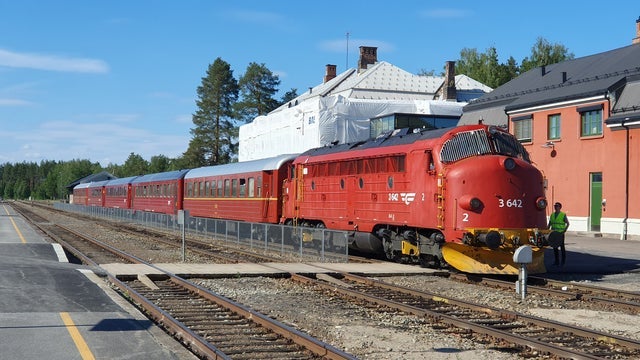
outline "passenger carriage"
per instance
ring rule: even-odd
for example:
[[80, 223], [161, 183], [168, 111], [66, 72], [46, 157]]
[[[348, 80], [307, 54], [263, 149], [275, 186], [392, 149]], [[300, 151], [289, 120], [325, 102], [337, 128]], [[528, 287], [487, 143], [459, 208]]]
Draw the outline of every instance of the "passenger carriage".
[[87, 200], [86, 205], [91, 206], [95, 206], [104, 207], [104, 186], [109, 180], [103, 180], [105, 181], [90, 182], [87, 188]]
[[137, 177], [131, 181], [131, 209], [169, 214], [176, 214], [178, 210], [182, 210], [182, 197], [184, 176], [190, 170], [178, 170], [166, 172], [144, 175]]
[[184, 197], [184, 208], [189, 210], [191, 216], [215, 218], [267, 223], [278, 223], [281, 215], [281, 207], [279, 202], [282, 194], [282, 183], [286, 177], [289, 166], [295, 158], [295, 155], [282, 155], [276, 157], [251, 161], [197, 168], [189, 171], [186, 175], [184, 181], [185, 192]]
[[88, 188], [90, 184], [91, 183], [80, 183], [73, 188], [73, 204], [82, 205], [87, 205], [88, 193]]
[[131, 189], [132, 187], [131, 182], [139, 176], [128, 177], [110, 180], [105, 184], [105, 196], [104, 207], [130, 209], [131, 205], [132, 193]]

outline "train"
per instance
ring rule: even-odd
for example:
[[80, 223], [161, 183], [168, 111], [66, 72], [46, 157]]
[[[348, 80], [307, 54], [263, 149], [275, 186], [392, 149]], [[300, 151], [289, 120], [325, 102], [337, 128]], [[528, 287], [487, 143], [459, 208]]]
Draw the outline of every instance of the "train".
[[178, 210], [188, 210], [191, 216], [294, 226], [309, 230], [326, 229], [347, 231], [349, 250], [401, 262], [415, 262], [424, 266], [451, 267], [463, 272], [485, 274], [518, 274], [521, 264], [514, 263], [513, 255], [517, 248], [527, 244], [532, 250], [532, 262], [525, 265], [531, 274], [546, 272], [543, 249], [548, 245], [547, 210], [544, 176], [532, 163], [527, 151], [513, 135], [499, 127], [479, 124], [432, 130], [416, 129], [397, 129], [365, 141], [319, 147], [297, 154], [285, 154], [271, 158], [159, 173], [78, 185], [73, 190], [73, 202], [77, 204], [176, 214]]

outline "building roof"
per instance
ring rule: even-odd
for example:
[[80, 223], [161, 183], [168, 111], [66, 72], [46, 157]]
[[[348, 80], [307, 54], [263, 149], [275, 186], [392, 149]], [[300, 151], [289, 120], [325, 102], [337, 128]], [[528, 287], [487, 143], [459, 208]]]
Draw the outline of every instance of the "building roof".
[[[636, 92], [630, 87], [625, 87], [628, 83], [640, 76], [640, 43], [592, 55], [532, 69], [492, 91], [472, 101], [463, 108], [463, 116], [460, 124], [478, 122], [478, 112], [493, 107], [500, 107], [506, 112], [520, 110], [541, 105], [550, 104], [596, 96], [605, 96], [617, 93], [616, 100], [631, 99], [637, 108], [638, 102], [637, 97], [626, 95], [626, 91]], [[486, 123], [500, 125], [495, 123], [490, 119], [484, 119]], [[623, 105], [612, 103], [614, 109]]]
[[[358, 71], [352, 68], [338, 75], [334, 78], [310, 89], [296, 98], [271, 112], [278, 112], [301, 103], [312, 98], [340, 95], [350, 99], [364, 99], [389, 101], [400, 100], [404, 101], [413, 100], [438, 100], [439, 92], [445, 81], [445, 77], [415, 75], [385, 61], [381, 61], [371, 65], [364, 71]], [[455, 82], [459, 101], [465, 102], [472, 98], [475, 98], [492, 90], [491, 88], [465, 75], [456, 75]]]
[[77, 185], [81, 183], [89, 183], [99, 181], [110, 180], [118, 178], [106, 171], [101, 172], [96, 174], [92, 174], [75, 180], [67, 185], [66, 187], [70, 192]]

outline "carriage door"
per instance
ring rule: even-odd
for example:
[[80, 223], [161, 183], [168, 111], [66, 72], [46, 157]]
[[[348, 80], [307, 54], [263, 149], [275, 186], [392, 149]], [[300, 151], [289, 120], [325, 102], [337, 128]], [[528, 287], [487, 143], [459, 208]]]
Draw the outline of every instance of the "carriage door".
[[600, 231], [600, 223], [602, 215], [602, 175], [601, 171], [596, 173], [590, 173], [590, 231]]

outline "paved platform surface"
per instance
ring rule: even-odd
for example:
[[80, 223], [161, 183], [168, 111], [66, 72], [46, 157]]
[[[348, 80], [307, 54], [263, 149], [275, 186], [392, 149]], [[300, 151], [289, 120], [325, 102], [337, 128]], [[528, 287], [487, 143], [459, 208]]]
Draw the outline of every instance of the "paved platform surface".
[[371, 275], [431, 274], [442, 272], [432, 269], [422, 268], [418, 266], [387, 263], [364, 264], [360, 263], [250, 263], [224, 264], [181, 264], [177, 263], [155, 264], [151, 266], [135, 264], [127, 264], [116, 263], [112, 264], [100, 264], [101, 268], [110, 273], [117, 276], [158, 275], [166, 271], [181, 276], [192, 276], [196, 275], [211, 276], [257, 275], [276, 276], [282, 276], [292, 273], [332, 273], [347, 272]]
[[0, 203], [0, 340], [0, 359], [47, 359], [52, 360], [85, 359], [196, 359], [192, 355], [109, 288], [90, 268], [68, 263], [60, 247], [47, 243], [42, 236], [29, 226], [6, 205]]

